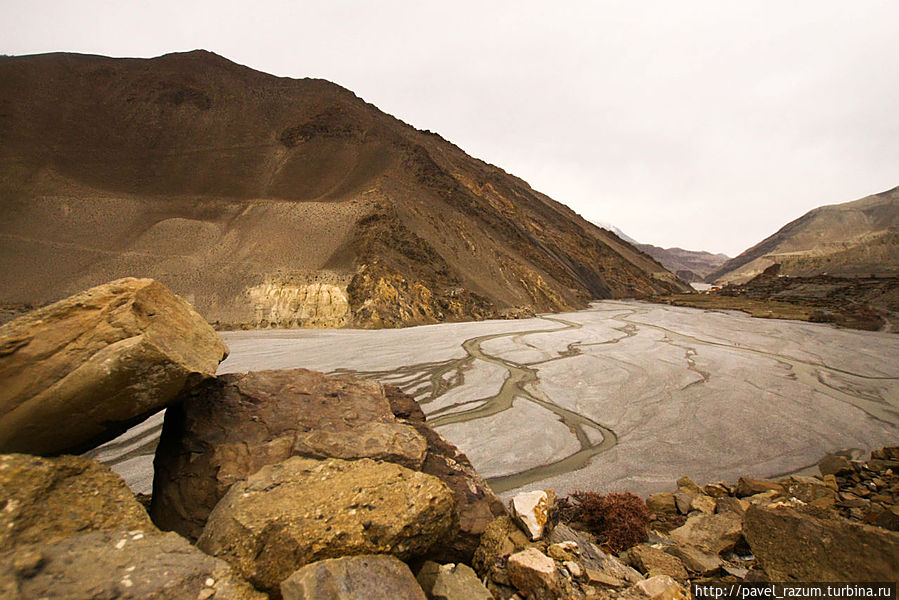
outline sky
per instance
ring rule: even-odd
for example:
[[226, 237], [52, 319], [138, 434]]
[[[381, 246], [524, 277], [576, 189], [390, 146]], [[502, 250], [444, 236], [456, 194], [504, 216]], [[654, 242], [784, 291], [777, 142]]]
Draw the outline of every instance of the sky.
[[508, 1], [258, 1], [3, 0], [0, 53], [16, 55], [58, 51], [141, 57], [202, 48], [261, 71], [288, 77], [318, 77], [331, 80], [415, 127], [435, 131], [475, 157], [497, 165], [590, 219], [614, 225], [641, 242], [736, 255], [816, 206], [849, 201], [899, 186], [899, 2], [891, 0], [830, 1], [610, 0], [550, 2]]

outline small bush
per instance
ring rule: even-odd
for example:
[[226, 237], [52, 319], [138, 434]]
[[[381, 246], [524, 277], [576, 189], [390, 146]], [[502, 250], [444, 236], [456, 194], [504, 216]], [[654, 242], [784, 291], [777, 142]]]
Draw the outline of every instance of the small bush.
[[596, 492], [576, 491], [571, 497], [576, 503], [574, 512], [575, 520], [583, 523], [589, 531], [595, 534], [601, 543], [606, 544], [614, 553], [619, 553], [647, 540], [647, 530], [649, 522], [649, 511], [644, 501], [639, 497], [629, 492], [607, 494], [603, 495]]

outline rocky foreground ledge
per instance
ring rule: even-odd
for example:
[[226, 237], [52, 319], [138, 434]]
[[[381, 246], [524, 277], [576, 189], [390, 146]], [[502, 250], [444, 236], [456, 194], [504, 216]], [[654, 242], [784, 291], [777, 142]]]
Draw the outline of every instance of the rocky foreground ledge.
[[[358, 599], [625, 598], [664, 600], [688, 596], [690, 581], [896, 581], [899, 558], [899, 448], [885, 448], [863, 462], [832, 455], [820, 464], [821, 476], [698, 485], [683, 477], [675, 490], [642, 499], [627, 493], [601, 495], [585, 492], [557, 500], [549, 490], [515, 496], [508, 510], [469, 464], [466, 456], [429, 427], [416, 402], [395, 388], [349, 377], [331, 377], [303, 369], [213, 376], [214, 366], [226, 353], [207, 324], [165, 288], [147, 280], [120, 280], [43, 309], [40, 316], [0, 326], [0, 378], [29, 385], [0, 386], [0, 509], [0, 598]], [[150, 406], [169, 408], [156, 455], [153, 496], [136, 498], [117, 475], [96, 461], [58, 453], [92, 446], [148, 413]], [[22, 427], [48, 441], [54, 428], [64, 442], [38, 447], [15, 429]], [[149, 370], [134, 356], [154, 357]]]

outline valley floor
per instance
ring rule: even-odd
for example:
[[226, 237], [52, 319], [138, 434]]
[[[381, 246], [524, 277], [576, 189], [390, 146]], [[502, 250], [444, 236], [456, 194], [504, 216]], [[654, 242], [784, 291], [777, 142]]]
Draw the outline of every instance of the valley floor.
[[[858, 454], [899, 440], [899, 335], [837, 329], [827, 325], [755, 319], [741, 313], [699, 310], [636, 302], [602, 301], [583, 311], [524, 320], [445, 324], [393, 330], [276, 330], [223, 333], [232, 351], [218, 373], [303, 367], [333, 373], [350, 373], [395, 384], [416, 397], [434, 427], [464, 451], [497, 492], [551, 487], [563, 495], [576, 489], [633, 491], [644, 495], [667, 488], [684, 473], [697, 481], [736, 479], [739, 475], [772, 476], [797, 471], [817, 462], [824, 454], [840, 449], [858, 449]], [[122, 472], [137, 491], [148, 491], [153, 447], [162, 422], [158, 416], [93, 453]]]

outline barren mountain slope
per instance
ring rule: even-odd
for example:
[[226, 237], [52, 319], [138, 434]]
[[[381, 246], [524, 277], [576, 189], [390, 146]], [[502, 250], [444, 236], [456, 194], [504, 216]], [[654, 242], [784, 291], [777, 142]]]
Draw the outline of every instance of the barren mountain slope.
[[806, 277], [824, 274], [835, 276], [899, 276], [899, 187], [881, 193], [847, 203], [819, 207], [788, 224], [773, 235], [721, 266], [706, 278], [708, 282], [744, 283], [773, 264], [781, 264], [780, 274]]
[[669, 270], [685, 281], [703, 281], [707, 275], [725, 263], [730, 258], [723, 254], [715, 254], [704, 251], [692, 251], [675, 247], [667, 249], [648, 244], [641, 244], [636, 247], [649, 255]]
[[95, 284], [126, 275], [157, 278], [190, 300], [206, 318], [223, 326], [389, 326], [487, 317], [523, 309], [542, 311], [580, 307], [593, 298], [639, 296], [683, 288], [662, 266], [506, 172], [473, 158], [435, 134], [416, 130], [325, 80], [278, 78], [246, 68], [203, 50], [146, 60], [63, 54], [0, 58], [0, 304], [43, 304]]

